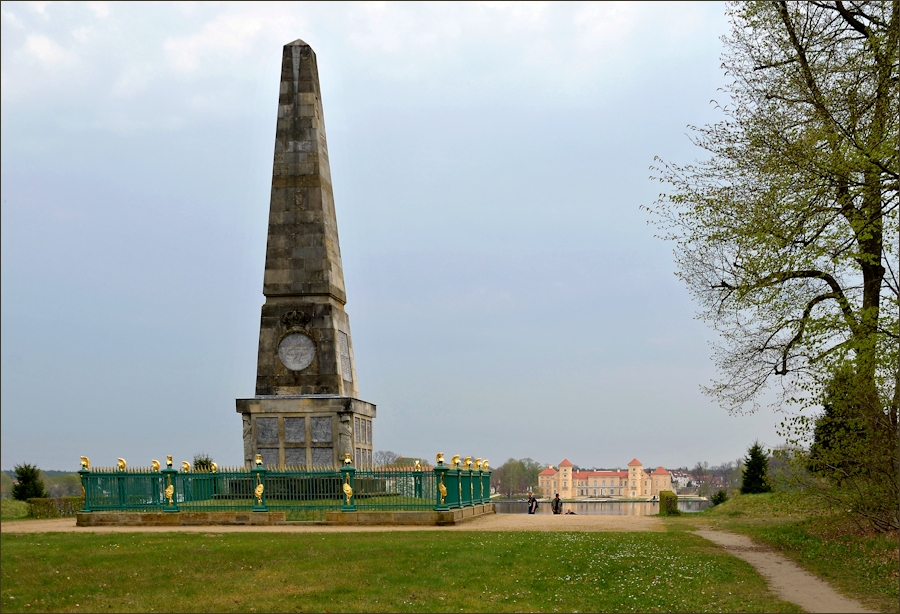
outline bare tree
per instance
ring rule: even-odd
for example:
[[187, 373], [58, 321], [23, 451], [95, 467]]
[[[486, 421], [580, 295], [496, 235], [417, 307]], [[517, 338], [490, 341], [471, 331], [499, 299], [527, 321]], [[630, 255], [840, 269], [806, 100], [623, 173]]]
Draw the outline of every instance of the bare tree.
[[400, 457], [400, 455], [391, 451], [375, 451], [373, 455], [374, 466], [384, 467], [393, 465]]

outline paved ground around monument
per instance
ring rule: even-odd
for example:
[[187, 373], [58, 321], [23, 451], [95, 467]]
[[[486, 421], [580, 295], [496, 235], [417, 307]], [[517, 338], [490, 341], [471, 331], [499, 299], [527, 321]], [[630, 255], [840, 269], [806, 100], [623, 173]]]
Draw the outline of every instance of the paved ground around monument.
[[[454, 526], [444, 527], [381, 526], [365, 527], [333, 527], [320, 525], [236, 526], [128, 527], [77, 527], [73, 518], [46, 520], [25, 520], [0, 523], [2, 533], [84, 532], [102, 533], [167, 532], [185, 532], [217, 534], [239, 532], [286, 532], [297, 533], [322, 532], [445, 531], [560, 531], [583, 532], [613, 531], [618, 532], [647, 531], [665, 531], [665, 526], [659, 518], [651, 516], [616, 516], [588, 515], [568, 516], [509, 514], [495, 514]], [[721, 547], [731, 554], [748, 562], [766, 579], [771, 590], [782, 599], [795, 603], [810, 612], [871, 612], [855, 601], [844, 597], [835, 591], [824, 581], [805, 571], [792, 561], [769, 548], [758, 545], [746, 536], [708, 529], [699, 529], [695, 533]]]
[[604, 531], [664, 531], [665, 527], [660, 519], [652, 516], [555, 515], [491, 514], [458, 525], [443, 527], [419, 526], [378, 526], [334, 527], [314, 524], [298, 523], [294, 525], [256, 526], [238, 525], [234, 526], [120, 527], [76, 527], [74, 518], [43, 520], [24, 520], [1, 523], [0, 530], [4, 533], [58, 532], [62, 531], [110, 533], [159, 532], [195, 532], [210, 533], [245, 532], [368, 532], [401, 531], [563, 531], [583, 532]]

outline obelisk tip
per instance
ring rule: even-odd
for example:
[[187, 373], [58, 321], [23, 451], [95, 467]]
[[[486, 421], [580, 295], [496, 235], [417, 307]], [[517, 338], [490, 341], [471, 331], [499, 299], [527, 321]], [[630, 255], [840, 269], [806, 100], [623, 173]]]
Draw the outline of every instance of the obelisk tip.
[[301, 39], [295, 39], [297, 40], [291, 42], [284, 46], [310, 46], [306, 42]]

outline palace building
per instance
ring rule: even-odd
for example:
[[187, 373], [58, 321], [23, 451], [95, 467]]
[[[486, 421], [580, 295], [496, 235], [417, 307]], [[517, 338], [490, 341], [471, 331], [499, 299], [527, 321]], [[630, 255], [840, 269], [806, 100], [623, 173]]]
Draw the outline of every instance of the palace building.
[[674, 490], [670, 472], [660, 466], [648, 473], [641, 462], [635, 458], [629, 463], [627, 471], [575, 471], [573, 464], [565, 458], [556, 469], [549, 467], [539, 474], [538, 483], [545, 497], [553, 497], [557, 492], [564, 499], [607, 497], [641, 498], [658, 496], [661, 491]]

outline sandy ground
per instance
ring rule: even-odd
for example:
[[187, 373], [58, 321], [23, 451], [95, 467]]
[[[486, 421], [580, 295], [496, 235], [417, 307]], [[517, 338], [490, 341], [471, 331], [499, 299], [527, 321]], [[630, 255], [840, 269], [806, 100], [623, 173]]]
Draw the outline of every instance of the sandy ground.
[[[496, 514], [478, 518], [458, 525], [445, 527], [384, 526], [336, 527], [318, 524], [262, 526], [243, 526], [111, 527], [77, 527], [74, 518], [46, 520], [25, 520], [0, 523], [0, 533], [83, 532], [87, 533], [180, 532], [215, 534], [239, 532], [271, 532], [294, 533], [327, 532], [460, 531], [573, 531], [578, 532], [621, 531], [664, 531], [664, 525], [659, 518], [650, 516], [576, 515], [569, 516], [513, 514]], [[781, 598], [799, 605], [807, 611], [817, 613], [836, 612], [858, 613], [871, 612], [857, 602], [840, 595], [822, 580], [802, 569], [792, 561], [768, 548], [762, 547], [743, 535], [705, 529], [695, 533], [754, 566], [767, 581], [771, 590]]]
[[859, 613], [872, 612], [857, 602], [841, 595], [832, 589], [827, 583], [801, 568], [788, 558], [768, 548], [760, 546], [745, 536], [721, 531], [705, 530], [697, 530], [696, 534], [715, 543], [731, 554], [748, 562], [767, 580], [770, 590], [784, 600], [792, 602], [813, 613]]
[[119, 533], [148, 532], [198, 532], [202, 533], [267, 532], [303, 533], [312, 532], [369, 532], [402, 531], [571, 531], [580, 532], [611, 531], [661, 531], [665, 529], [659, 518], [648, 516], [578, 515], [557, 515], [494, 514], [477, 518], [457, 525], [444, 527], [422, 526], [378, 526], [336, 527], [314, 524], [262, 526], [235, 525], [231, 526], [208, 526], [140, 527], [131, 526], [113, 527], [76, 527], [74, 518], [43, 520], [23, 520], [0, 523], [1, 533], [72, 532]]

